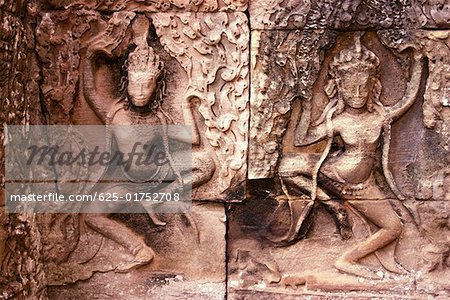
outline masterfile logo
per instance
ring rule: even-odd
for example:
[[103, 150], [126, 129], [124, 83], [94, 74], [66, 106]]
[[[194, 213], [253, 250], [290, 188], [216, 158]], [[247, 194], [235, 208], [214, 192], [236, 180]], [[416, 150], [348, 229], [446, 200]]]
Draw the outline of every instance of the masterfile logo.
[[128, 213], [148, 211], [163, 212], [184, 212], [191, 208], [192, 158], [191, 127], [175, 125], [158, 126], [138, 125], [94, 126], [7, 126], [7, 137], [5, 146], [6, 194], [8, 212], [81, 212], [110, 213], [119, 211]]

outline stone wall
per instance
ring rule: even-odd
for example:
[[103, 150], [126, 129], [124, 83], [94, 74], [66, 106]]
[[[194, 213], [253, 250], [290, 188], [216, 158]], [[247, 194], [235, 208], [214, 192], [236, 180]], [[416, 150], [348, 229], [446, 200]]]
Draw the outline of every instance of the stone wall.
[[0, 1], [0, 8], [0, 108], [0, 123], [1, 136], [0, 163], [2, 171], [1, 177], [0, 216], [0, 299], [46, 299], [46, 284], [42, 260], [42, 248], [35, 214], [5, 214], [4, 169], [5, 158], [4, 149], [6, 132], [5, 125], [43, 124], [45, 120], [41, 107], [39, 89], [40, 70], [35, 53], [35, 20], [37, 13], [37, 3], [30, 1]]
[[[72, 214], [0, 215], [3, 226], [0, 232], [4, 297], [64, 299], [92, 298], [131, 299], [264, 299], [395, 298], [450, 297], [450, 127], [450, 11], [446, 1], [296, 0], [205, 0], [201, 1], [75, 0], [40, 0], [32, 3], [0, 2], [3, 64], [1, 78], [2, 124], [98, 125], [143, 125], [184, 124], [192, 127], [192, 211], [184, 214]], [[85, 169], [83, 174], [96, 186], [106, 170]], [[128, 137], [114, 135], [117, 148], [125, 147], [133, 135], [143, 139], [148, 135], [132, 132]], [[102, 148], [113, 147], [105, 138]]]

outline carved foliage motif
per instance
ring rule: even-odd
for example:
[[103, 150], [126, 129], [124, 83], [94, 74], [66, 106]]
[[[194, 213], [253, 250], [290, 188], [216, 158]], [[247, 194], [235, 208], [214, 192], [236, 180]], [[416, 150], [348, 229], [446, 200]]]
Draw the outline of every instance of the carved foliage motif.
[[291, 1], [285, 0], [266, 0], [250, 3], [251, 16], [252, 20], [252, 27], [256, 29], [282, 28], [293, 29], [303, 28], [308, 29], [315, 29], [328, 27], [335, 29], [353, 29], [399, 27], [403, 25], [411, 25], [416, 23], [415, 16], [412, 9], [413, 5], [411, 0], [405, 1], [395, 0], [397, 1], [343, 0], [330, 0], [322, 1], [300, 0]]
[[186, 11], [199, 12], [230, 11], [242, 11], [246, 9], [247, 5], [247, 0], [163, 0], [153, 1], [131, 0], [87, 0], [43, 0], [41, 1], [55, 8], [76, 8], [93, 9], [105, 11], [118, 11], [122, 10], [146, 12]]
[[99, 14], [94, 12], [78, 11], [67, 10], [65, 12], [53, 14], [44, 14], [40, 23], [37, 29], [37, 52], [42, 65], [43, 83], [41, 86], [43, 96], [43, 100], [49, 114], [49, 124], [67, 124], [69, 120], [71, 111], [74, 105], [73, 100], [79, 79], [79, 75], [80, 55], [79, 57], [80, 43], [79, 39], [90, 27], [92, 22], [99, 19]]
[[[253, 76], [251, 107], [252, 115], [250, 129], [249, 168], [249, 179], [273, 177], [281, 149], [279, 147], [289, 119], [293, 101], [299, 98], [304, 105], [304, 115], [308, 114], [311, 108], [312, 86], [317, 78], [320, 68], [324, 48], [333, 41], [334, 33], [326, 30], [311, 31], [307, 30], [285, 31], [270, 31], [262, 33], [254, 32], [254, 38], [259, 37], [259, 41], [254, 43], [255, 47], [252, 54]], [[273, 51], [274, 47], [278, 51]]]
[[[180, 96], [182, 106], [190, 106], [193, 101], [200, 100], [198, 110], [203, 117], [205, 125], [205, 141], [209, 141], [221, 162], [220, 177], [220, 192], [224, 192], [231, 187], [239, 186], [244, 179], [246, 168], [247, 142], [247, 131], [249, 114], [248, 101], [248, 43], [249, 35], [246, 17], [240, 13], [218, 13], [211, 15], [185, 13], [183, 14], [151, 14], [152, 19], [161, 43], [166, 51], [178, 61], [187, 74], [189, 81], [184, 95]], [[99, 39], [111, 41], [110, 49], [116, 49], [126, 38], [127, 28], [136, 15], [132, 12], [118, 12], [113, 14], [106, 24], [97, 12], [77, 11], [44, 14], [41, 22], [37, 29], [38, 35], [38, 53], [43, 65], [44, 82], [42, 86], [45, 105], [49, 112], [49, 123], [69, 123], [75, 103], [76, 92], [79, 86], [80, 54], [86, 46]], [[90, 30], [93, 26], [99, 28], [95, 34]], [[123, 46], [120, 47], [116, 52], [123, 52]]]
[[425, 0], [419, 5], [415, 6], [416, 13], [421, 25], [427, 27], [436, 28], [434, 27], [443, 28], [450, 26], [450, 2], [446, 0]]
[[249, 35], [245, 15], [238, 13], [229, 14], [220, 13], [215, 15], [187, 14], [170, 15], [162, 14], [153, 16], [155, 26], [162, 45], [174, 57], [178, 60], [187, 73], [189, 80], [184, 101], [189, 102], [194, 99], [200, 99], [199, 111], [205, 120], [206, 128], [205, 136], [214, 148], [221, 162], [220, 176], [224, 180], [219, 184], [222, 191], [244, 180], [247, 149], [247, 133], [249, 112], [248, 107], [248, 41]]
[[34, 33], [32, 27], [35, 15], [35, 1], [7, 1], [0, 1], [0, 128], [1, 132], [0, 147], [1, 190], [0, 201], [0, 299], [24, 298], [44, 299], [46, 295], [45, 288], [46, 283], [41, 260], [41, 250], [40, 237], [34, 214], [6, 214], [4, 210], [4, 169], [5, 124], [39, 124], [42, 120], [41, 115], [38, 83], [39, 79], [39, 71], [36, 59], [33, 53], [34, 43]]

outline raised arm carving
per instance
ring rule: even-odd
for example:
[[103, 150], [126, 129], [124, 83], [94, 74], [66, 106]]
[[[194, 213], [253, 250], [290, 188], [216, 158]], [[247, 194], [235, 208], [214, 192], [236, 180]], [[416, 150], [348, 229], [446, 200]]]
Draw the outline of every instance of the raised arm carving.
[[413, 59], [413, 63], [411, 72], [412, 72], [410, 80], [407, 85], [406, 91], [404, 96], [401, 100], [391, 107], [386, 109], [391, 120], [399, 117], [405, 113], [412, 105], [417, 98], [420, 86], [421, 76], [422, 78], [423, 65], [422, 58], [420, 54], [414, 51]]
[[96, 73], [98, 58], [102, 55], [108, 57], [112, 57], [111, 50], [107, 49], [113, 44], [109, 44], [103, 41], [92, 44], [87, 50], [83, 65], [83, 90], [84, 96], [102, 122], [106, 123], [107, 114], [114, 100], [113, 95], [108, 95], [100, 89], [98, 88], [99, 82], [99, 78], [96, 77]]

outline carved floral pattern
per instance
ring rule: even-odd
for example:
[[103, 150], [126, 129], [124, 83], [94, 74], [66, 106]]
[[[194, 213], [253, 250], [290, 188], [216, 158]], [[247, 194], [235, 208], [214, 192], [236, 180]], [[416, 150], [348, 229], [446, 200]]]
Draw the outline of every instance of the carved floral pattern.
[[223, 180], [220, 184], [221, 192], [243, 181], [246, 169], [248, 118], [249, 118], [248, 99], [248, 48], [249, 36], [246, 16], [240, 13], [227, 14], [222, 12], [214, 15], [192, 14], [179, 14], [175, 15], [165, 14], [154, 15], [153, 18], [157, 33], [165, 49], [178, 60], [188, 75], [189, 81], [185, 95], [185, 101], [189, 102], [193, 99], [200, 99], [199, 111], [207, 127], [205, 135], [209, 142], [214, 148], [219, 159], [222, 163], [220, 169], [220, 176]]
[[157, 0], [159, 1], [152, 0], [148, 1], [136, 0], [65, 0], [44, 0], [54, 8], [74, 8], [93, 9], [105, 11], [117, 11], [126, 10], [130, 11], [153, 12], [180, 11], [204, 12], [225, 11], [242, 11], [246, 9], [247, 5], [247, 0]]

